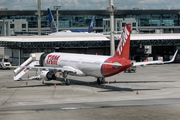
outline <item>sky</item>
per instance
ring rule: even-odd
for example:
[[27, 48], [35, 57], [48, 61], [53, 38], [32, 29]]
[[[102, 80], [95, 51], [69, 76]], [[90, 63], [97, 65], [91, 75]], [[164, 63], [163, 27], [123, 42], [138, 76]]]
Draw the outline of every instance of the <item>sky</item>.
[[[47, 10], [47, 8], [55, 9], [54, 8], [54, 6], [61, 6], [61, 9], [65, 10], [69, 9], [70, 10], [103, 10], [109, 7], [109, 0], [41, 0], [41, 9], [43, 10]], [[131, 9], [135, 8], [144, 9], [180, 9], [180, 1], [178, 0], [114, 0], [114, 6], [118, 9]], [[0, 8], [8, 8], [8, 10], [37, 10], [37, 0], [0, 0]]]

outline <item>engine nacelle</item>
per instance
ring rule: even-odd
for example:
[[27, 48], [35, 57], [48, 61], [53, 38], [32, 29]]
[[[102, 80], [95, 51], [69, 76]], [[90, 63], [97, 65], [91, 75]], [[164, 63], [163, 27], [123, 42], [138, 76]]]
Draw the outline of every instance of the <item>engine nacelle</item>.
[[49, 81], [53, 79], [55, 79], [55, 74], [52, 73], [48, 71], [41, 71], [41, 78], [47, 81]]

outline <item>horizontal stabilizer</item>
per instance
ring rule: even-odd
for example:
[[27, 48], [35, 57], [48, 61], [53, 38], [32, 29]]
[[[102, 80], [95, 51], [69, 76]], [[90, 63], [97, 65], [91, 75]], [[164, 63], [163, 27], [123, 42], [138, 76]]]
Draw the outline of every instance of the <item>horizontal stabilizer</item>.
[[108, 65], [118, 66], [118, 67], [123, 65], [119, 63], [102, 63]]

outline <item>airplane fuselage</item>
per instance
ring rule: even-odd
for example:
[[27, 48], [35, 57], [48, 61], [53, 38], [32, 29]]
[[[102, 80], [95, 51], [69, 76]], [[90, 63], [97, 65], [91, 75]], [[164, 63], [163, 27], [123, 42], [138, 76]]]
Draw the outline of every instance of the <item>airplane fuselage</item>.
[[[111, 56], [92, 55], [77, 54], [63, 53], [51, 53], [47, 55], [44, 61], [44, 66], [48, 67], [52, 67], [67, 68], [76, 71], [76, 74], [72, 74], [72, 75], [83, 76], [93, 76], [98, 78], [99, 77], [108, 77], [116, 74], [123, 71], [128, 68], [131, 67], [131, 61], [129, 60], [124, 59]], [[115, 63], [123, 65], [121, 66], [115, 66], [107, 64], [105, 63]]]

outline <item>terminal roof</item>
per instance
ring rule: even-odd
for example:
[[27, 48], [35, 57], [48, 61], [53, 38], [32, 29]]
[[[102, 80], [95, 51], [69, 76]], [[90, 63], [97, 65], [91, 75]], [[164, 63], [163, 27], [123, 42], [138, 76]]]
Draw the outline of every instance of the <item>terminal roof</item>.
[[[108, 35], [82, 35], [84, 36], [77, 35], [79, 36], [73, 35], [64, 35], [60, 36], [6, 36], [0, 37], [0, 41], [8, 42], [55, 42], [72, 41], [108, 41], [110, 40], [110, 36]], [[175, 40], [180, 40], [180, 34], [131, 34], [131, 38], [132, 42], [134, 40], [172, 40], [177, 39]], [[121, 35], [115, 35], [115, 39], [117, 40], [119, 39]]]
[[[110, 35], [81, 35], [76, 36], [70, 35], [68, 36], [64, 35], [62, 36], [14, 36], [4, 37], [0, 37], [0, 46], [3, 47], [13, 48], [16, 49], [20, 48], [25, 49], [36, 49], [45, 48], [43, 49], [49, 48], [53, 48], [51, 49], [58, 48], [95, 48], [106, 47], [110, 47]], [[141, 45], [146, 46], [146, 45], [155, 46], [180, 46], [180, 34], [132, 34], [131, 36], [131, 40], [130, 45], [133, 46], [137, 46]], [[119, 42], [120, 36], [121, 35], [115, 35], [115, 45], [117, 46]]]

